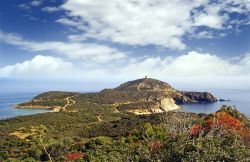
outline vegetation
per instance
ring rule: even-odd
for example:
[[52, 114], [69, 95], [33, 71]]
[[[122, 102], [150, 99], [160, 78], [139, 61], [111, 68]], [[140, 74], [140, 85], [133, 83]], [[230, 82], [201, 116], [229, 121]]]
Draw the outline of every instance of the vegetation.
[[151, 99], [156, 98], [162, 96], [168, 96], [162, 92], [158, 91], [119, 91], [112, 89], [106, 89], [98, 93], [90, 93], [77, 95], [73, 98], [77, 101], [82, 102], [89, 102], [101, 104], [109, 104], [120, 103], [145, 101], [145, 99]]
[[228, 113], [228, 114], [244, 123], [245, 123], [248, 128], [250, 128], [250, 119], [248, 118], [247, 117], [247, 116], [239, 112], [236, 108], [237, 107], [232, 106], [234, 107], [231, 106], [223, 105], [219, 111], [223, 111]]
[[[121, 112], [115, 112], [115, 106], [86, 103], [77, 103], [69, 108], [79, 110], [71, 113], [67, 112], [49, 113], [19, 117], [0, 121], [0, 161], [22, 161], [24, 162], [41, 161], [113, 161], [117, 162], [122, 161], [200, 161], [250, 161], [250, 151], [248, 118], [239, 113], [235, 108], [223, 106], [219, 111], [209, 115], [201, 114], [178, 112], [171, 112], [159, 114], [145, 115], [136, 116], [133, 114]], [[98, 121], [98, 115], [102, 120]]]
[[72, 92], [68, 92], [54, 91], [48, 91], [50, 92], [46, 92], [34, 97], [34, 100], [39, 100], [54, 99], [63, 99], [67, 97], [72, 96], [79, 94], [79, 93]]
[[16, 108], [49, 108], [55, 111], [66, 111], [73, 112], [78, 111], [78, 108], [90, 103], [97, 104], [101, 107], [104, 105], [108, 105], [108, 107], [112, 107], [116, 106], [115, 111], [124, 111], [133, 112], [134, 110], [138, 112], [142, 110], [148, 112], [152, 112], [161, 111], [160, 106], [162, 103], [161, 101], [166, 98], [174, 101], [178, 104], [187, 103], [207, 103], [216, 102], [217, 100], [213, 95], [207, 92], [186, 92], [178, 91], [174, 89], [168, 84], [164, 82], [157, 80], [149, 78], [145, 78], [132, 81], [125, 83], [118, 87], [113, 89], [105, 89], [99, 92], [95, 93], [82, 93], [68, 92], [52, 91], [46, 92], [34, 97], [31, 101], [24, 103], [16, 105]]
[[179, 104], [186, 103], [202, 103], [206, 102], [207, 103], [216, 102], [217, 100], [213, 95], [207, 92], [186, 92], [178, 91], [173, 88], [167, 83], [154, 79], [148, 78], [143, 79], [139, 79], [132, 81], [127, 82], [113, 89], [105, 89], [99, 92], [95, 93], [81, 93], [69, 92], [51, 91], [43, 93], [33, 98], [31, 102], [20, 104], [20, 106], [27, 106], [32, 105], [39, 106], [52, 106], [50, 105], [59, 106], [63, 106], [65, 98], [70, 98], [75, 101], [79, 103], [84, 103], [107, 104], [125, 104], [130, 103], [130, 105], [122, 105], [126, 108], [130, 109], [131, 107], [138, 106], [148, 109], [149, 108], [154, 108], [154, 106], [160, 102], [163, 98], [167, 98], [175, 100], [175, 102]]
[[158, 107], [160, 106], [156, 104], [158, 103], [152, 102], [137, 102], [135, 103], [131, 103], [121, 104], [117, 106], [117, 109], [121, 111], [128, 110], [132, 110], [137, 108], [138, 110], [138, 108], [143, 109], [150, 109], [154, 107]]
[[43, 107], [41, 106], [48, 107], [63, 106], [66, 104], [66, 100], [64, 99], [47, 99], [45, 100], [34, 100], [32, 101], [19, 104], [19, 106], [23, 107], [28, 106], [39, 106]]

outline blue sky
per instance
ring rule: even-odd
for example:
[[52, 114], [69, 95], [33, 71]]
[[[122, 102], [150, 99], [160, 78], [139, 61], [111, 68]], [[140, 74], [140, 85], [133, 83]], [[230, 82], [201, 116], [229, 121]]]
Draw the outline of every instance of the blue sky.
[[[76, 87], [82, 82], [90, 87], [85, 89], [90, 90], [94, 83], [99, 84], [98, 88], [111, 87], [121, 82], [132, 79], [140, 78], [146, 75], [175, 84], [194, 84], [202, 82], [199, 86], [249, 89], [250, 73], [250, 0], [171, 0], [167, 1], [163, 0], [152, 1], [148, 0], [119, 0], [115, 1], [105, 0], [21, 0], [1, 0], [0, 5], [0, 77], [3, 81], [0, 86], [8, 89], [4, 83], [10, 80], [18, 82], [22, 79], [22, 84], [27, 86], [31, 83], [48, 89], [48, 84], [55, 85], [60, 82], [77, 82]], [[236, 80], [241, 82], [241, 85], [236, 85]], [[14, 88], [19, 86], [13, 83]], [[57, 88], [62, 89], [63, 85]]]

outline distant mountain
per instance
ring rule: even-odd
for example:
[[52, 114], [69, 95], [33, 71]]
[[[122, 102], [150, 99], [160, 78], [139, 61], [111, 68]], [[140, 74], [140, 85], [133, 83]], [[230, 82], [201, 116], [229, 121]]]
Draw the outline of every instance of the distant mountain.
[[85, 103], [104, 104], [115, 105], [117, 111], [124, 111], [131, 112], [137, 114], [145, 114], [158, 113], [178, 109], [180, 108], [179, 104], [200, 103], [208, 103], [217, 102], [217, 100], [211, 93], [205, 92], [186, 92], [177, 90], [167, 83], [155, 79], [149, 78], [144, 78], [126, 82], [113, 89], [105, 89], [99, 92], [95, 93], [86, 93], [60, 92], [55, 91], [51, 92], [46, 92], [34, 97], [32, 101], [25, 103], [19, 104], [15, 107], [20, 108], [51, 108], [57, 111], [62, 110], [67, 111], [67, 106], [73, 107], [77, 109], [77, 103]]

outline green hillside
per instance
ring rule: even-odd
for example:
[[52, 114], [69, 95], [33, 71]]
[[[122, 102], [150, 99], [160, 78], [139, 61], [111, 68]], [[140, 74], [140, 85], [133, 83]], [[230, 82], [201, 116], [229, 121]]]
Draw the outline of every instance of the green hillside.
[[35, 97], [30, 101], [16, 105], [17, 108], [51, 108], [55, 112], [18, 117], [0, 121], [0, 161], [12, 162], [51, 161], [118, 162], [177, 162], [181, 161], [185, 162], [190, 161], [226, 161], [245, 162], [250, 161], [250, 120], [245, 116], [232, 107], [224, 106], [217, 112], [210, 114], [200, 114], [172, 111], [170, 106], [179, 107], [175, 104], [188, 103], [207, 103], [216, 102], [217, 100], [213, 95], [207, 92], [184, 92], [176, 90], [166, 83], [152, 79], [146, 78], [128, 82], [114, 89], [108, 89], [95, 93], [79, 93], [52, 91], [43, 93]]

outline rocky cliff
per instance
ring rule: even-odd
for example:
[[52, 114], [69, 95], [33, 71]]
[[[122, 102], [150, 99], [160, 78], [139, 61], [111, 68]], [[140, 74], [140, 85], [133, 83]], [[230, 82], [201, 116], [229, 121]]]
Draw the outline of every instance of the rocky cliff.
[[155, 79], [149, 78], [143, 78], [145, 79], [140, 79], [132, 81], [127, 82], [109, 91], [112, 93], [111, 91], [118, 93], [125, 93], [132, 97], [130, 100], [131, 102], [136, 97], [136, 101], [129, 103], [124, 103], [120, 102], [118, 108], [121, 110], [127, 110], [131, 112], [136, 112], [137, 114], [144, 113], [151, 113], [168, 111], [178, 109], [180, 108], [179, 104], [202, 103], [208, 103], [217, 102], [217, 100], [211, 93], [205, 92], [186, 92], [177, 90], [167, 83]]

